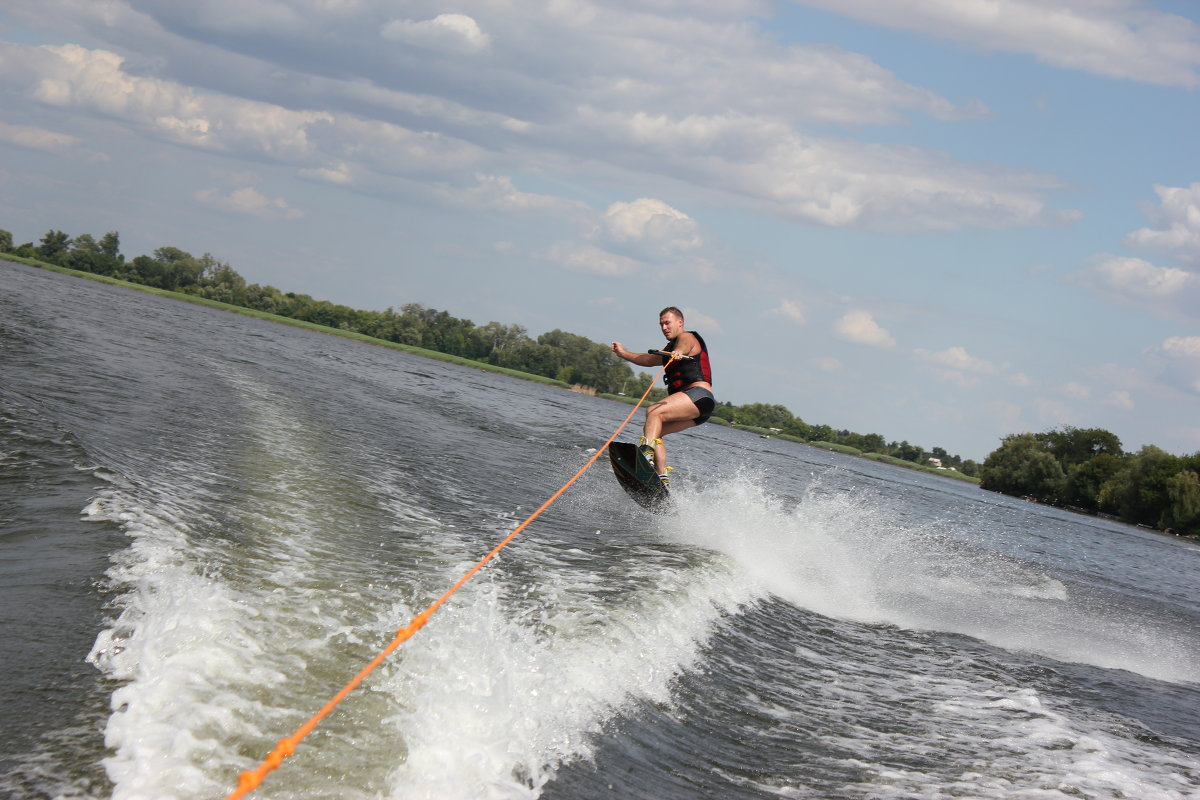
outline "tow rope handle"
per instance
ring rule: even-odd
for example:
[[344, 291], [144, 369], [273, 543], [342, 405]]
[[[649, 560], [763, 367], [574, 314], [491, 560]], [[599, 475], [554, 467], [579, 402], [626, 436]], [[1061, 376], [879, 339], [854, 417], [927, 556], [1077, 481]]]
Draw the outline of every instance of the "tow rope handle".
[[684, 361], [692, 361], [696, 360], [694, 356], [683, 355], [670, 351], [664, 351], [655, 349], [647, 350], [648, 354], [663, 356], [669, 359], [668, 363], [675, 360]]

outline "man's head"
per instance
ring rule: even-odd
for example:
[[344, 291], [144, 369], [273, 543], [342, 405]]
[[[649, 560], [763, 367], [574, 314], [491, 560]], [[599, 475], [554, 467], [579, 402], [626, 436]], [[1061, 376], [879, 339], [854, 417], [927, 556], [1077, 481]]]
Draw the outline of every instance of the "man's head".
[[660, 318], [665, 315], [671, 314], [677, 317], [681, 320], [685, 319], [683, 313], [679, 308], [672, 306], [663, 309], [659, 314]]
[[660, 328], [665, 338], [672, 340], [676, 338], [684, 329], [684, 319], [682, 311], [675, 307], [671, 306], [664, 309], [660, 312], [659, 318]]

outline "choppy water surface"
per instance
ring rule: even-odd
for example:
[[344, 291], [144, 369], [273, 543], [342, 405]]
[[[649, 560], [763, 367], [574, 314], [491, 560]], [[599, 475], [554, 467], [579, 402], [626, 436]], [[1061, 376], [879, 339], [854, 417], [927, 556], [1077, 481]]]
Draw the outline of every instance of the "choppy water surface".
[[[1011, 500], [971, 486], [709, 425], [674, 438], [676, 513], [650, 516], [624, 497], [603, 460], [442, 609], [309, 737], [253, 796], [267, 798], [1118, 798], [1200, 798], [1200, 547], [1156, 534]], [[0, 731], [0, 794], [32, 798], [216, 798], [313, 713], [423, 609], [577, 471], [629, 411], [619, 404], [10, 264], [0, 264], [0, 604], [5, 724]]]

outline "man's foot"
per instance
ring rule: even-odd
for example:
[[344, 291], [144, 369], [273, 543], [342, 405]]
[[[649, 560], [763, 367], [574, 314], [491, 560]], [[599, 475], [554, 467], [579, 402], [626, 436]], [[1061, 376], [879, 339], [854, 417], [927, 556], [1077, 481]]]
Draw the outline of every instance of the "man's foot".
[[664, 488], [669, 487], [669, 478], [667, 474], [659, 474], [658, 476]]
[[650, 464], [651, 466], [655, 466], [654, 462], [655, 446], [663, 443], [661, 438], [656, 438], [648, 441], [644, 435], [639, 438], [639, 449], [642, 454]]

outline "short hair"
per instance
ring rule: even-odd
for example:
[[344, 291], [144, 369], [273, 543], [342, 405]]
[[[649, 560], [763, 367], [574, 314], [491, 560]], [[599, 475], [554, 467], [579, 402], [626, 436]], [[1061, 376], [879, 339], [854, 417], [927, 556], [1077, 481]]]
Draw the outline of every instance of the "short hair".
[[670, 313], [682, 320], [684, 319], [684, 314], [680, 309], [674, 306], [670, 306], [663, 309], [658, 316], [661, 318], [664, 315]]

